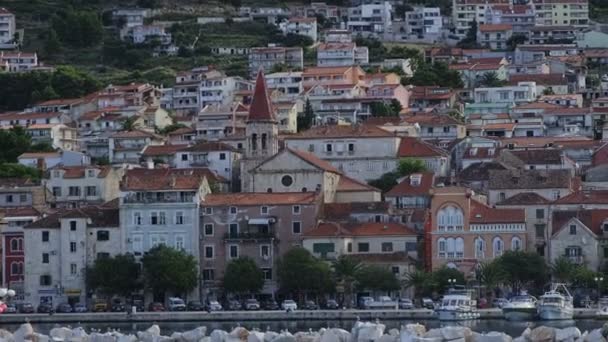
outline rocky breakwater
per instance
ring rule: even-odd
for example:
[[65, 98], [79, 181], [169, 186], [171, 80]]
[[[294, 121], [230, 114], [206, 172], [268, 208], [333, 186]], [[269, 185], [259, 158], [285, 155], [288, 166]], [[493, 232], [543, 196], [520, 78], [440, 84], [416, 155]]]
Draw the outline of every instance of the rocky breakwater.
[[339, 328], [322, 329], [318, 331], [298, 332], [293, 334], [287, 331], [276, 332], [268, 331], [248, 330], [242, 327], [238, 327], [229, 332], [221, 330], [213, 330], [208, 335], [206, 327], [200, 327], [186, 332], [175, 332], [168, 336], [163, 335], [159, 326], [153, 325], [146, 330], [131, 334], [124, 334], [118, 331], [100, 332], [87, 332], [82, 328], [73, 328], [61, 327], [53, 329], [46, 335], [35, 332], [32, 326], [28, 323], [21, 325], [19, 329], [13, 332], [0, 329], [0, 342], [160, 342], [608, 342], [608, 324], [598, 329], [582, 333], [578, 328], [574, 327], [559, 329], [543, 326], [532, 329], [528, 328], [519, 337], [512, 337], [500, 332], [477, 333], [466, 327], [454, 326], [427, 330], [425, 326], [418, 324], [409, 324], [397, 329], [386, 330], [384, 325], [378, 322], [356, 322], [350, 332]]

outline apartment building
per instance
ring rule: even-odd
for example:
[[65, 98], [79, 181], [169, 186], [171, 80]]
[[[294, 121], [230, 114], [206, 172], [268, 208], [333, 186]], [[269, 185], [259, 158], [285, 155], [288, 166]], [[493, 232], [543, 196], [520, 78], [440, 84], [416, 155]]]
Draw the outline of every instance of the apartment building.
[[122, 170], [118, 170], [108, 166], [98, 166], [94, 165], [78, 166], [68, 166], [58, 165], [48, 170], [47, 178], [44, 183], [48, 192], [52, 194], [48, 201], [52, 207], [61, 208], [76, 208], [84, 206], [100, 204], [116, 199], [119, 195], [119, 182], [121, 178]]
[[10, 43], [12, 43], [15, 37], [16, 29], [16, 24], [15, 15], [5, 8], [0, 8], [0, 45], [14, 45]]
[[248, 108], [242, 104], [238, 103], [233, 105], [209, 105], [204, 108], [197, 114], [195, 126], [197, 133], [197, 137], [207, 140], [216, 140], [244, 132], [245, 128], [245, 124], [248, 114]]
[[376, 36], [381, 36], [391, 31], [391, 25], [393, 5], [387, 1], [380, 2], [367, 4], [361, 4], [357, 6], [348, 8], [346, 27], [354, 35], [361, 34], [365, 36], [375, 35]]
[[519, 82], [517, 86], [491, 87], [475, 88], [473, 95], [475, 103], [508, 103], [521, 104], [533, 102], [535, 101], [538, 95], [535, 82]]
[[284, 34], [293, 34], [306, 36], [310, 38], [315, 44], [318, 39], [318, 34], [317, 21], [316, 17], [293, 17], [284, 22], [280, 23], [279, 25]]
[[200, 227], [201, 245], [200, 262], [203, 292], [212, 298], [220, 295], [224, 270], [229, 262], [240, 257], [251, 257], [264, 273], [265, 280], [262, 295], [272, 296], [278, 289], [276, 267], [276, 261], [285, 253], [297, 245], [301, 245], [304, 235], [315, 225], [321, 203], [321, 196], [314, 192], [276, 192], [274, 193], [247, 193], [213, 194], [207, 195], [201, 205]]
[[531, 28], [535, 26], [536, 17], [535, 16], [534, 6], [527, 4], [511, 4], [507, 5], [501, 4], [491, 5], [486, 7], [485, 18], [486, 16], [486, 24], [508, 24], [512, 26], [513, 34], [528, 36]]
[[525, 169], [521, 170], [490, 170], [490, 177], [488, 199], [489, 205], [494, 205], [521, 193], [533, 192], [549, 200], [557, 200], [571, 193], [573, 187], [573, 183], [571, 170], [564, 169], [532, 170]]
[[440, 35], [443, 28], [443, 18], [438, 7], [413, 6], [411, 11], [406, 12], [404, 20], [405, 28], [405, 33], [409, 35], [414, 35], [420, 38]]
[[36, 53], [14, 52], [0, 51], [0, 70], [8, 72], [22, 72], [26, 71], [33, 70], [40, 67], [38, 63], [38, 58]]
[[250, 49], [249, 58], [249, 71], [251, 76], [255, 76], [261, 67], [265, 70], [270, 71], [277, 65], [284, 65], [291, 69], [299, 70], [303, 70], [303, 49], [300, 47], [276, 47], [273, 46], [269, 47], [258, 47]]
[[296, 15], [300, 17], [316, 18], [317, 16], [321, 16], [328, 20], [332, 21], [336, 23], [341, 21], [341, 8], [337, 6], [333, 5], [329, 5], [324, 2], [312, 2], [306, 6], [297, 7], [292, 10], [292, 14]]
[[589, 23], [589, 4], [588, 0], [532, 0], [531, 4], [533, 5], [536, 13], [536, 24], [544, 26], [557, 25], [570, 25], [580, 29], [588, 27]]
[[482, 25], [488, 23], [486, 16], [486, 11], [489, 6], [500, 5], [510, 5], [512, 0], [453, 0], [452, 12], [453, 19], [453, 23], [455, 27], [455, 35], [460, 38], [464, 38], [470, 28], [473, 21], [476, 21], [478, 25]]
[[317, 48], [317, 66], [322, 67], [343, 66], [364, 65], [369, 63], [369, 52], [368, 47], [363, 46], [358, 47], [353, 41], [349, 43], [322, 43]]
[[574, 42], [577, 37], [577, 27], [570, 25], [548, 25], [546, 26], [536, 26], [530, 29], [529, 40], [530, 44], [535, 44], [539, 45], [546, 44], [569, 44]]
[[86, 303], [86, 298], [90, 295], [86, 280], [86, 269], [94, 264], [95, 259], [109, 257], [121, 253], [121, 237], [119, 221], [119, 210], [114, 207], [95, 206], [75, 209], [64, 209], [43, 218], [24, 227], [24, 236], [23, 240], [25, 253], [24, 299], [32, 304], [43, 303], [48, 303], [54, 306], [63, 303]]
[[479, 44], [487, 48], [494, 50], [501, 50], [507, 48], [507, 42], [511, 37], [513, 33], [513, 28], [511, 24], [484, 24], [478, 26], [477, 40]]
[[108, 147], [109, 151], [108, 158], [110, 163], [115, 164], [125, 163], [126, 164], [135, 164], [139, 165], [141, 153], [146, 146], [151, 145], [160, 145], [164, 143], [164, 138], [156, 134], [141, 130], [135, 130], [131, 131], [124, 131], [118, 132], [110, 136], [108, 140]]
[[272, 94], [282, 98], [294, 99], [298, 97], [304, 90], [302, 82], [302, 71], [296, 71], [294, 72], [281, 72], [265, 74], [266, 83], [269, 90]]

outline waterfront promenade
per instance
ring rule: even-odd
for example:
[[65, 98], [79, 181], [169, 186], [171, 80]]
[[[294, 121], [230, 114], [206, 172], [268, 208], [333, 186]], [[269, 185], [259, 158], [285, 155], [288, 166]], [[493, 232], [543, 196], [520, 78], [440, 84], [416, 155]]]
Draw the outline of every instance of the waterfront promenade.
[[[33, 323], [84, 323], [107, 322], [178, 322], [182, 321], [221, 322], [272, 321], [342, 320], [347, 321], [360, 319], [366, 321], [378, 319], [383, 320], [431, 320], [436, 318], [432, 310], [424, 309], [415, 309], [411, 310], [317, 310], [313, 311], [305, 310], [300, 310], [292, 312], [278, 311], [242, 311], [202, 312], [141, 312], [133, 314], [110, 312], [98, 313], [44, 314], [0, 314], [0, 325], [22, 323], [26, 321]], [[503, 319], [502, 313], [500, 309], [480, 309], [480, 319]], [[596, 309], [575, 309], [574, 319], [584, 319], [595, 318]]]

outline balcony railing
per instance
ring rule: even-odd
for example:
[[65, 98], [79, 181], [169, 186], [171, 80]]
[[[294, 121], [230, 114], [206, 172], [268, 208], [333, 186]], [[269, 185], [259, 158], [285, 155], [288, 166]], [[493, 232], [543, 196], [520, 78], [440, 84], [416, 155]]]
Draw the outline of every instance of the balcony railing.
[[583, 264], [584, 262], [584, 256], [582, 255], [565, 255], [565, 257], [573, 263], [576, 264]]
[[274, 232], [227, 232], [224, 236], [224, 240], [269, 240], [273, 239], [278, 241]]
[[151, 196], [146, 196], [128, 195], [123, 198], [123, 203], [188, 203], [193, 201], [193, 195], [165, 196], [161, 197]]

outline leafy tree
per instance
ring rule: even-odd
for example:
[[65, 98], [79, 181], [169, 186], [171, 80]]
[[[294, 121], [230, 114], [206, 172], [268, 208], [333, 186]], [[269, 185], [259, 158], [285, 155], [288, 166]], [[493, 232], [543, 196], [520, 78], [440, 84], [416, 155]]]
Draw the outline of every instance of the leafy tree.
[[551, 274], [554, 279], [559, 282], [568, 283], [572, 280], [577, 266], [573, 263], [567, 257], [561, 256], [555, 260], [551, 265]]
[[394, 273], [387, 269], [382, 267], [369, 265], [361, 268], [356, 275], [357, 283], [357, 287], [362, 290], [367, 290], [387, 292], [399, 290], [400, 285]]
[[518, 45], [524, 44], [527, 40], [526, 36], [522, 34], [513, 34], [507, 41], [507, 45], [510, 51], [512, 51], [516, 49]]
[[44, 47], [44, 50], [47, 56], [52, 56], [60, 52], [61, 52], [62, 46], [60, 41], [55, 30], [51, 28], [48, 32]]
[[102, 258], [97, 258], [92, 266], [87, 269], [86, 276], [87, 286], [92, 290], [97, 290], [102, 293], [110, 296], [114, 295], [127, 296], [142, 289], [143, 285], [140, 278], [140, 268], [132, 254], [123, 254], [112, 257]]
[[279, 37], [278, 42], [287, 47], [306, 47], [310, 46], [314, 43], [310, 37], [304, 35], [289, 33], [287, 35]]
[[438, 86], [454, 88], [463, 88], [464, 84], [458, 71], [454, 70], [450, 70], [447, 64], [438, 62], [433, 64], [421, 62], [416, 68], [412, 77], [408, 79], [404, 78], [402, 80], [402, 84], [406, 85], [410, 84], [420, 86]]
[[521, 288], [525, 287], [526, 285], [533, 284], [538, 287], [542, 287], [547, 279], [548, 273], [547, 265], [542, 257], [535, 253], [532, 253], [520, 251], [506, 251], [501, 257], [497, 259], [497, 261], [505, 273], [505, 284], [509, 285], [515, 293], [519, 292]]
[[465, 285], [465, 278], [463, 273], [456, 269], [450, 268], [446, 266], [442, 266], [444, 267], [440, 268], [433, 272], [433, 277], [436, 288], [436, 290], [440, 292], [445, 291], [451, 286], [449, 279], [456, 279], [456, 285]]
[[423, 161], [419, 159], [409, 158], [401, 158], [398, 163], [398, 171], [400, 176], [403, 177], [412, 174], [426, 171], [426, 167]]
[[304, 109], [303, 115], [297, 117], [297, 127], [298, 131], [303, 131], [311, 128], [314, 122], [315, 116], [314, 110], [311, 103], [309, 99], [307, 97]]
[[198, 267], [195, 257], [181, 250], [177, 250], [163, 245], [158, 245], [147, 252], [142, 259], [144, 278], [148, 287], [152, 289], [156, 297], [162, 297], [168, 291], [178, 294], [185, 294], [191, 291], [197, 286], [198, 272]]
[[555, 94], [552, 87], [548, 87], [544, 89], [543, 90], [543, 95], [555, 95]]
[[258, 293], [263, 288], [264, 282], [264, 272], [258, 267], [253, 259], [246, 257], [241, 257], [228, 263], [225, 270], [223, 284], [224, 282], [224, 289], [231, 293], [235, 293], [240, 295], [245, 294], [251, 294]]
[[159, 5], [159, 0], [138, 0], [137, 2], [138, 6], [146, 8], [150, 8], [153, 9], [158, 7]]
[[300, 298], [306, 294], [320, 294], [328, 292], [333, 286], [331, 271], [328, 264], [315, 258], [310, 252], [303, 248], [294, 248], [277, 260], [277, 275], [282, 291], [294, 294]]
[[481, 86], [490, 87], [499, 87], [503, 86], [505, 82], [502, 80], [500, 80], [497, 73], [493, 71], [489, 72], [487, 72], [483, 74], [479, 82]]
[[477, 42], [477, 36], [478, 24], [476, 20], [473, 20], [471, 23], [469, 30], [468, 29], [466, 36], [456, 45], [460, 48], [477, 48], [480, 46]]
[[28, 151], [31, 144], [31, 137], [26, 133], [25, 129], [19, 126], [16, 126], [8, 130], [0, 130], [0, 163], [16, 163], [19, 155]]
[[414, 297], [418, 298], [424, 295], [430, 295], [436, 286], [434, 282], [435, 280], [432, 273], [429, 273], [422, 270], [417, 269], [412, 272], [407, 273], [403, 284], [405, 288], [414, 288]]
[[387, 50], [383, 43], [379, 39], [372, 37], [362, 37], [360, 34], [355, 37], [355, 42], [357, 46], [364, 46], [368, 47], [369, 52], [369, 56], [370, 62], [381, 62], [386, 58]]
[[344, 288], [344, 292], [345, 296], [344, 301], [350, 305], [354, 301], [352, 300], [353, 290], [353, 286], [356, 280], [356, 276], [362, 267], [361, 263], [356, 259], [350, 256], [346, 255], [340, 255], [332, 264], [332, 268], [335, 276], [337, 280]]
[[380, 178], [373, 180], [369, 181], [368, 184], [379, 189], [383, 192], [387, 192], [391, 189], [398, 184], [397, 182], [400, 177], [399, 173], [395, 172], [390, 172], [383, 174]]
[[486, 292], [491, 295], [493, 289], [503, 282], [505, 278], [505, 273], [502, 267], [497, 260], [495, 260], [488, 262], [482, 262], [476, 272], [477, 277], [480, 283], [480, 285], [484, 285], [486, 288]]
[[395, 6], [395, 16], [402, 19], [405, 18], [405, 13], [413, 10], [413, 7], [405, 2], [406, 1], [403, 1]]
[[59, 38], [62, 42], [75, 47], [89, 47], [94, 46], [101, 42], [103, 35], [103, 27], [100, 19], [96, 12], [88, 11], [75, 11], [69, 10], [53, 18], [52, 23], [52, 29], [55, 30]]
[[134, 116], [133, 116], [125, 118], [122, 122], [122, 130], [125, 131], [131, 131], [135, 130], [139, 128], [139, 124], [136, 122], [138, 119], [138, 117]]
[[[157, 133], [161, 134], [166, 135], [181, 128], [186, 128], [187, 126], [183, 124], [179, 123], [173, 123], [161, 129], [157, 129]], [[136, 127], [131, 123], [128, 124], [132, 126], [130, 127]], [[123, 123], [124, 125], [124, 120]]]
[[5, 178], [28, 178], [34, 181], [41, 179], [42, 174], [41, 170], [34, 168], [25, 166], [21, 164], [15, 163], [0, 163], [0, 179]]

